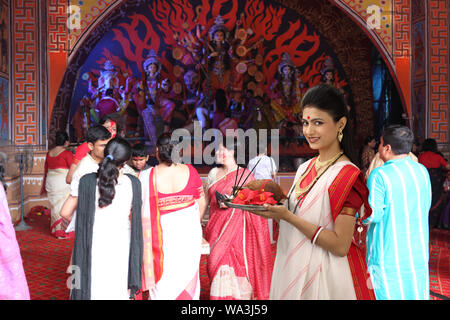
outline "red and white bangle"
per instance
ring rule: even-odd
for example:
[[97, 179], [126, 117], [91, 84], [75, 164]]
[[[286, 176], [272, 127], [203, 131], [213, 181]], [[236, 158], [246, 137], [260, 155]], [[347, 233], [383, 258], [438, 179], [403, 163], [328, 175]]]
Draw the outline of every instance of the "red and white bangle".
[[314, 246], [315, 244], [315, 243], [320, 233], [323, 229], [322, 225], [321, 227], [320, 225], [316, 230], [311, 239], [311, 242]]

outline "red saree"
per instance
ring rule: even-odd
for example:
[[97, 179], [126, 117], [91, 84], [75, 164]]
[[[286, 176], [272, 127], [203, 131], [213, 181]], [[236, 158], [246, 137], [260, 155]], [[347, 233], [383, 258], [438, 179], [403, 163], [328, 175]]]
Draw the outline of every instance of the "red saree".
[[[359, 224], [363, 219], [367, 219], [371, 215], [372, 211], [369, 205], [368, 200], [369, 191], [365, 184], [363, 175], [355, 166], [347, 165], [341, 171], [335, 179], [328, 190], [333, 218], [334, 222], [344, 206], [356, 207], [350, 204], [350, 199], [360, 198], [365, 209], [364, 216], [360, 212], [358, 218]], [[358, 245], [359, 236], [356, 230], [354, 240], [347, 255], [348, 260], [352, 275], [355, 292], [358, 300], [375, 300], [374, 291], [370, 285], [370, 278], [367, 271], [366, 256], [366, 248], [362, 245]], [[361, 240], [366, 238], [366, 227], [361, 235]], [[361, 207], [361, 202], [359, 202], [357, 208]], [[357, 203], [359, 200], [351, 200]]]
[[[215, 192], [217, 191], [222, 194], [230, 194], [235, 181], [236, 171], [232, 171], [220, 179], [216, 179], [216, 168], [211, 170], [208, 179], [208, 193], [210, 201], [210, 217], [205, 232], [205, 238], [209, 243], [211, 247], [207, 268], [209, 277], [211, 281], [211, 300], [224, 299], [256, 299], [260, 300], [269, 298], [270, 285], [273, 266], [273, 261], [267, 220], [263, 218], [248, 212], [232, 208], [220, 209], [216, 199]], [[244, 170], [244, 179], [249, 174], [249, 170], [240, 168], [238, 175]], [[246, 181], [254, 180], [252, 175]]]

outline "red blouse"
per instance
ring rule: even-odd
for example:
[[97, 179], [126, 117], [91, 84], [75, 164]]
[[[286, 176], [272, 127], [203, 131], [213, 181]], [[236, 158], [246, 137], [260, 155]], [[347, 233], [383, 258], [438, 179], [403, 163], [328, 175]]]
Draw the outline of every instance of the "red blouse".
[[86, 155], [90, 150], [89, 146], [87, 142], [84, 142], [76, 148], [76, 149], [73, 162], [76, 164], [78, 164]]
[[174, 193], [164, 193], [158, 192], [158, 206], [160, 210], [161, 214], [165, 214], [189, 207], [195, 204], [195, 200], [201, 198], [204, 194], [202, 181], [196, 169], [191, 165], [187, 164], [189, 171], [189, 178], [186, 186], [181, 191]]
[[418, 157], [418, 161], [427, 168], [430, 169], [444, 167], [448, 166], [447, 165], [447, 161], [440, 155], [431, 151], [426, 151], [421, 153]]
[[69, 169], [73, 161], [73, 155], [70, 151], [66, 150], [65, 150], [61, 152], [61, 153], [54, 157], [50, 156], [48, 152], [47, 153], [45, 163], [45, 173], [47, 173], [48, 169]]
[[48, 151], [47, 153], [44, 165], [44, 179], [41, 188], [41, 194], [45, 193], [45, 191], [46, 177], [49, 169], [69, 169], [71, 165], [73, 162], [73, 154], [69, 151], [64, 149], [61, 153], [54, 157], [50, 156]]

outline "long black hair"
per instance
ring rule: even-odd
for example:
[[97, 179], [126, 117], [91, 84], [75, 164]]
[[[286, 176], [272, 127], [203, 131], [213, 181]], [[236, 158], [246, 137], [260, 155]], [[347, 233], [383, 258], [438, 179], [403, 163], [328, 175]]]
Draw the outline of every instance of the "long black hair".
[[130, 159], [131, 153], [131, 148], [129, 143], [122, 138], [116, 137], [108, 142], [105, 148], [104, 153], [105, 156], [97, 171], [99, 194], [99, 207], [102, 208], [111, 204], [115, 194], [115, 186], [117, 183], [119, 175], [119, 169], [126, 161]]
[[335, 87], [325, 84], [320, 84], [308, 90], [302, 100], [301, 104], [303, 109], [307, 106], [314, 107], [328, 113], [333, 119], [336, 124], [342, 117], [346, 117], [347, 121], [342, 133], [343, 133], [343, 138], [340, 145], [344, 153], [352, 162], [356, 164], [358, 163], [353, 146], [353, 141], [351, 125], [344, 95]]

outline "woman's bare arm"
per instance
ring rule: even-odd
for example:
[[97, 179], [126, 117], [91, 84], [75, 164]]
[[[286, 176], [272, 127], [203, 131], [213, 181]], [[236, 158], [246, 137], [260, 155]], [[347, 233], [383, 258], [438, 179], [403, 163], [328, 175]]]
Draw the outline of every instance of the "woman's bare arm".
[[[318, 236], [315, 243], [325, 249], [338, 256], [346, 256], [351, 244], [355, 226], [355, 209], [343, 207], [342, 212], [336, 219], [334, 225], [334, 230], [322, 230]], [[276, 206], [266, 205], [268, 211], [251, 211], [254, 213], [266, 218], [279, 219], [284, 220], [294, 226], [308, 238], [310, 239], [314, 237], [316, 230], [321, 226], [313, 224], [294, 214], [284, 206], [280, 205]]]
[[62, 218], [68, 221], [71, 221], [73, 214], [76, 209], [78, 201], [78, 197], [75, 197], [71, 195], [69, 195], [69, 196], [64, 203], [61, 209], [60, 214]]

